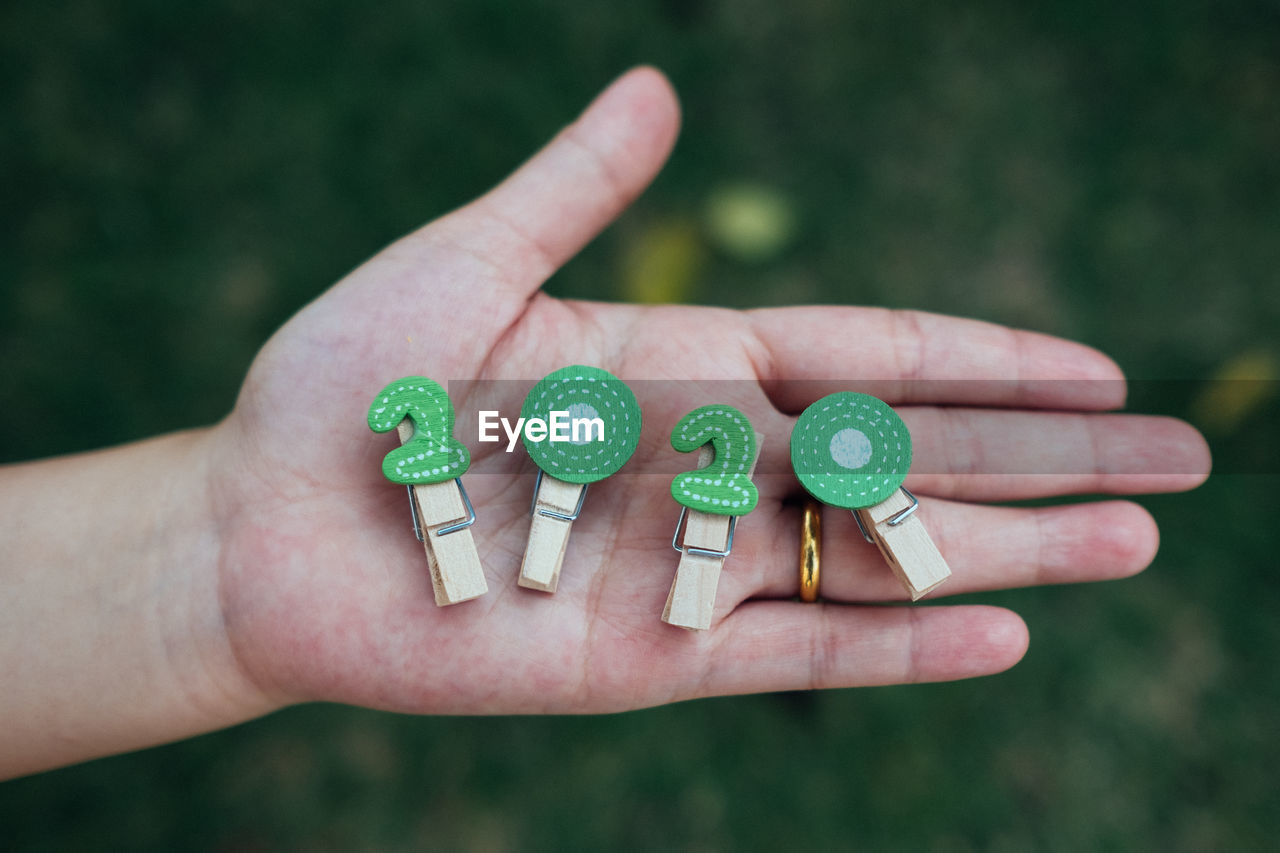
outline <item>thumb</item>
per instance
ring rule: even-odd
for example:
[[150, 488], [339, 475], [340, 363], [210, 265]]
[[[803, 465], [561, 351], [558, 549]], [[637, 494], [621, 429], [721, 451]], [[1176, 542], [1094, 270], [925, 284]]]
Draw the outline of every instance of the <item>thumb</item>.
[[440, 248], [460, 250], [463, 256], [484, 261], [487, 275], [512, 296], [526, 297], [614, 220], [654, 179], [673, 147], [679, 126], [679, 108], [675, 93], [666, 78], [656, 69], [641, 66], [622, 75], [594, 100], [580, 116], [509, 177], [487, 194], [403, 239], [401, 249], [417, 249], [438, 258]]
[[[436, 374], [480, 365], [492, 347], [494, 335], [508, 327], [540, 285], [624, 210], [654, 178], [672, 148], [679, 126], [679, 108], [671, 86], [659, 71], [642, 67], [624, 74], [595, 99], [579, 117], [497, 187], [475, 201], [406, 236], [373, 257], [298, 316], [290, 325], [306, 324], [308, 344], [360, 341], [371, 385], [395, 370], [420, 373], [424, 360], [436, 365]], [[470, 330], [466, 337], [429, 334], [423, 324], [436, 317]], [[372, 338], [360, 330], [377, 329]]]

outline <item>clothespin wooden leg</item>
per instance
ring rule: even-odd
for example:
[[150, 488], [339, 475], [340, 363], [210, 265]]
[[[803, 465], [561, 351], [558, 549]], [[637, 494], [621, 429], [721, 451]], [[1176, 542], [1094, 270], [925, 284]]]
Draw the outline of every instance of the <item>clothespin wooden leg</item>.
[[587, 486], [563, 481], [542, 473], [538, 481], [533, 502], [531, 527], [518, 581], [519, 586], [555, 593], [573, 522], [581, 511]]
[[[484, 595], [487, 591], [487, 584], [469, 525], [475, 515], [464, 499], [459, 479], [439, 483], [409, 486], [415, 504], [416, 516], [427, 558], [436, 604], [440, 606], [454, 604]], [[397, 429], [402, 444], [413, 437], [413, 427], [406, 418]]]
[[[678, 524], [672, 545], [682, 553], [662, 616], [663, 622], [692, 630], [706, 630], [711, 627], [719, 578], [731, 543], [730, 528], [735, 517], [688, 510], [684, 528], [683, 547], [677, 544], [680, 532]], [[707, 466], [715, 455], [709, 446], [699, 450], [698, 468]], [[756, 458], [752, 461], [748, 477], [753, 473], [764, 436], [756, 431]]]
[[919, 502], [905, 488], [900, 488], [888, 498], [871, 507], [854, 511], [863, 530], [875, 543], [914, 602], [943, 583], [951, 574], [949, 567], [929, 535], [922, 521], [914, 511]]
[[708, 630], [711, 626], [719, 577], [730, 546], [729, 533], [734, 517], [717, 515], [689, 509], [684, 527], [683, 547], [676, 546], [682, 553], [662, 616], [663, 622], [692, 630]]

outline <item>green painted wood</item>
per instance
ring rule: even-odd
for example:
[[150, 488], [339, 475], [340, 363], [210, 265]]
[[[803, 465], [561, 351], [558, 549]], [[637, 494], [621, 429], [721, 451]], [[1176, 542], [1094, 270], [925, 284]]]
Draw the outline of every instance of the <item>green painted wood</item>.
[[527, 422], [534, 417], [549, 422], [553, 411], [568, 411], [571, 418], [601, 418], [604, 426], [603, 439], [574, 442], [534, 441], [523, 431], [522, 440], [532, 459], [547, 474], [566, 482], [587, 484], [601, 480], [613, 474], [629, 460], [638, 445], [642, 422], [641, 410], [635, 396], [627, 385], [609, 372], [596, 367], [573, 365], [555, 371], [541, 379], [528, 394], [520, 414]]
[[911, 464], [912, 447], [910, 434], [901, 418], [884, 402], [870, 395], [852, 392], [840, 392], [820, 399], [805, 410], [795, 424], [791, 437], [792, 465], [801, 483], [813, 496], [827, 504], [849, 509], [867, 508], [882, 502], [902, 485]]
[[671, 494], [677, 502], [688, 508], [712, 514], [736, 516], [745, 515], [755, 508], [758, 502], [758, 492], [749, 476], [757, 449], [754, 430], [748, 418], [733, 406], [714, 404], [700, 407], [688, 413], [676, 424], [671, 436], [672, 447], [679, 452], [692, 452], [710, 443], [714, 454], [712, 461], [705, 467], [677, 475], [671, 483]]
[[411, 485], [438, 483], [461, 476], [469, 468], [470, 458], [467, 448], [453, 437], [455, 414], [449, 397], [441, 386], [430, 378], [409, 376], [388, 384], [375, 398], [368, 411], [368, 426], [375, 432], [383, 433], [395, 430], [405, 417], [409, 417], [414, 427], [414, 437], [384, 457], [382, 468], [384, 476], [393, 483]]

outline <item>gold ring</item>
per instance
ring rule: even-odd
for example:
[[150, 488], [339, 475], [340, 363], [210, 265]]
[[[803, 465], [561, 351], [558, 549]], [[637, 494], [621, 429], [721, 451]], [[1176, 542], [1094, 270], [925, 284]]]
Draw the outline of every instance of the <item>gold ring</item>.
[[820, 577], [821, 528], [821, 503], [811, 499], [806, 502], [803, 512], [800, 553], [800, 597], [803, 602], [811, 603], [817, 601]]

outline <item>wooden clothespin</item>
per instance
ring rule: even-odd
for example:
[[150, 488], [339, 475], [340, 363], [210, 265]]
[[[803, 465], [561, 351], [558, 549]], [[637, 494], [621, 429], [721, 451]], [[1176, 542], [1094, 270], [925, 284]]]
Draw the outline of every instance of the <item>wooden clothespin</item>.
[[[672, 447], [683, 453], [700, 449], [697, 469], [678, 475], [671, 484], [671, 494], [682, 507], [671, 546], [681, 554], [677, 569], [662, 616], [663, 622], [692, 630], [705, 630], [711, 627], [717, 588], [724, 562], [731, 552], [738, 519], [756, 507], [759, 492], [751, 481], [763, 438], [742, 412], [728, 405], [707, 405], [691, 411], [678, 422], [671, 436]], [[682, 526], [684, 530], [683, 544], [679, 541]]]
[[540, 470], [536, 481], [531, 509], [532, 521], [518, 581], [519, 586], [551, 592], [556, 589], [573, 522], [579, 517], [589, 485], [567, 482], [547, 475]]
[[869, 508], [854, 510], [854, 516], [866, 541], [876, 544], [898, 579], [914, 602], [943, 583], [952, 573], [915, 511], [919, 508], [919, 500], [905, 487], [899, 487], [889, 498]]
[[824, 397], [807, 408], [797, 421], [791, 436], [792, 464], [801, 483], [818, 501], [852, 510], [865, 539], [876, 544], [912, 600], [917, 600], [947, 580], [951, 571], [916, 513], [920, 503], [903, 485], [913, 456], [910, 434], [900, 417], [885, 402], [866, 394], [843, 392]]
[[445, 390], [437, 383], [425, 377], [407, 377], [388, 384], [377, 396], [368, 411], [368, 424], [376, 433], [397, 430], [402, 446], [384, 456], [382, 467], [385, 478], [408, 488], [415, 533], [424, 544], [436, 605], [445, 606], [478, 597], [487, 592], [487, 584], [470, 529], [477, 517], [460, 479], [471, 464], [466, 447], [453, 438], [454, 410]]
[[531, 505], [532, 523], [518, 581], [520, 586], [552, 593], [556, 590], [573, 522], [581, 515], [588, 485], [612, 475], [628, 461], [638, 445], [642, 422], [640, 408], [633, 393], [621, 380], [601, 368], [575, 365], [556, 370], [539, 381], [525, 398], [521, 413], [523, 424], [522, 441], [540, 471]]

